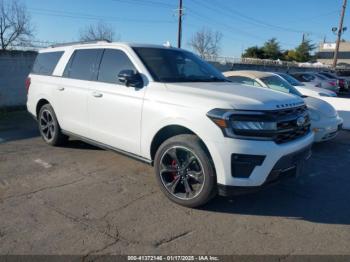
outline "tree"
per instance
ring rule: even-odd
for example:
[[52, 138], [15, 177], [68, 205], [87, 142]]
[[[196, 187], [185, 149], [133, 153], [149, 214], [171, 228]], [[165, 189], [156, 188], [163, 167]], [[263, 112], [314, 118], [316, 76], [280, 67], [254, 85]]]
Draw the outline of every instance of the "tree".
[[202, 28], [202, 29], [194, 34], [191, 39], [189, 43], [189, 44], [193, 49], [196, 53], [198, 53], [200, 57], [206, 59], [214, 57], [214, 58], [218, 56], [220, 51], [220, 46], [222, 38], [222, 33], [218, 31], [212, 31], [211, 29], [207, 28]]
[[297, 54], [295, 50], [286, 50], [284, 54], [284, 59], [288, 61], [297, 61]]
[[317, 47], [313, 44], [312, 44], [310, 40], [305, 40], [295, 49], [296, 57], [296, 61], [299, 62], [309, 62], [313, 58], [311, 54], [311, 52]]
[[115, 31], [113, 27], [110, 25], [106, 24], [102, 22], [100, 22], [96, 24], [92, 24], [81, 30], [80, 35], [80, 40], [83, 41], [93, 41], [102, 40], [113, 41], [119, 39], [119, 37], [116, 37]]
[[262, 49], [264, 53], [264, 57], [267, 59], [271, 59], [276, 60], [282, 57], [282, 53], [281, 50], [280, 45], [276, 38], [272, 38], [266, 42], [262, 48]]
[[253, 46], [246, 49], [244, 53], [242, 55], [243, 58], [256, 58], [263, 59], [264, 57], [264, 53], [263, 49], [257, 46]]
[[283, 56], [280, 45], [276, 38], [273, 38], [267, 41], [266, 41], [262, 47], [255, 46], [247, 48], [242, 56], [242, 57], [249, 58], [270, 59], [276, 60], [282, 58]]
[[1, 49], [5, 50], [11, 47], [21, 45], [30, 45], [30, 42], [33, 37], [34, 28], [31, 24], [31, 19], [25, 5], [17, 0], [9, 0], [11, 1], [0, 0], [0, 39]]
[[304, 40], [299, 46], [292, 50], [290, 50], [286, 51], [285, 55], [285, 59], [289, 61], [304, 62], [308, 62], [313, 59], [313, 55], [312, 57], [311, 52], [317, 47], [313, 44], [312, 44], [310, 40]]

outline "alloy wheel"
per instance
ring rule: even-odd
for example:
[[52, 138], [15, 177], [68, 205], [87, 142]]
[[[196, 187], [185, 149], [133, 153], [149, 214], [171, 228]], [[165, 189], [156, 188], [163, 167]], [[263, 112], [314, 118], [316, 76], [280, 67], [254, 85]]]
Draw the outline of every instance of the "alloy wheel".
[[161, 158], [160, 169], [160, 176], [161, 180], [167, 191], [175, 197], [182, 200], [190, 200], [198, 196], [201, 192], [204, 186], [205, 178], [203, 166], [196, 154], [189, 149], [185, 147], [176, 146], [170, 148], [165, 152]]
[[40, 117], [40, 129], [43, 136], [47, 141], [51, 141], [54, 137], [56, 130], [55, 122], [51, 113], [49, 110], [43, 110]]

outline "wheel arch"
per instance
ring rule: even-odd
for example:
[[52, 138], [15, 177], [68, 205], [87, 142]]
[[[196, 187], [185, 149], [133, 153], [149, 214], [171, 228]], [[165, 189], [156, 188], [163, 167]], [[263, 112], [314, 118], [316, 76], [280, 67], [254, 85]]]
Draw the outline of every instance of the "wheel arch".
[[152, 162], [153, 162], [157, 151], [162, 144], [167, 140], [170, 138], [178, 135], [189, 134], [197, 136], [200, 140], [202, 146], [205, 151], [208, 155], [212, 162], [212, 157], [209, 150], [204, 141], [200, 136], [190, 129], [182, 125], [176, 124], [171, 124], [173, 125], [168, 125], [161, 128], [155, 135], [152, 140], [150, 148], [150, 154]]
[[40, 110], [42, 107], [43, 106], [46, 104], [50, 104], [50, 103], [47, 99], [43, 98], [42, 98], [37, 102], [36, 107], [36, 117], [38, 120]]

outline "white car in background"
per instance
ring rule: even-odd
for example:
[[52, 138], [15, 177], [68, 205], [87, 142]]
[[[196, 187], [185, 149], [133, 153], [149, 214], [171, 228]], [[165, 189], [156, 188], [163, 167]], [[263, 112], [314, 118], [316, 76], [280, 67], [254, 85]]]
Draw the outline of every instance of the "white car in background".
[[255, 87], [268, 88], [277, 91], [295, 95], [303, 98], [309, 110], [311, 121], [311, 128], [315, 135], [315, 142], [320, 142], [330, 140], [336, 137], [338, 131], [342, 128], [343, 120], [338, 115], [337, 111], [328, 103], [320, 99], [312, 97], [305, 97], [300, 92], [281, 77], [276, 74], [272, 73], [257, 71], [231, 71], [223, 73], [226, 78], [235, 83], [243, 84], [248, 87], [254, 86]]
[[337, 81], [328, 79], [328, 78], [324, 76], [317, 73], [311, 72], [299, 72], [289, 74], [298, 80], [303, 83], [309, 83], [315, 86], [316, 87], [322, 88], [335, 92], [339, 92], [339, 87]]
[[295, 78], [290, 75], [286, 73], [275, 72], [277, 73], [274, 73], [278, 75], [281, 77], [298, 90], [302, 95], [307, 96], [314, 97], [322, 99], [322, 97], [337, 97], [337, 95], [335, 92], [317, 87], [309, 83], [302, 83]]
[[330, 97], [324, 97], [323, 100], [327, 102], [333, 106], [337, 111], [339, 116], [343, 119], [343, 129], [350, 130], [350, 99], [348, 98], [342, 98], [336, 97], [338, 98]]
[[302, 95], [319, 98], [327, 102], [333, 106], [337, 110], [338, 114], [343, 120], [343, 129], [350, 129], [350, 102], [349, 98], [343, 98], [337, 97], [336, 93], [332, 92], [332, 91], [320, 88], [309, 86], [312, 84], [305, 83], [305, 86], [298, 86], [304, 84], [300, 82], [291, 76], [285, 73], [276, 73], [287, 81], [297, 89]]

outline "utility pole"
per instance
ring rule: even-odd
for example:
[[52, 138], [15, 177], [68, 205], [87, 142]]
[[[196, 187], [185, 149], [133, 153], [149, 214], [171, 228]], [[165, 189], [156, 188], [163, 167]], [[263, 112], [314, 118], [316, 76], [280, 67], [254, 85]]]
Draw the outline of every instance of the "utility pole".
[[183, 0], [179, 0], [179, 4], [178, 17], [178, 48], [181, 48], [182, 38], [182, 25], [183, 9]]
[[337, 39], [335, 51], [334, 56], [333, 64], [333, 68], [336, 68], [337, 64], [338, 58], [339, 49], [342, 35], [344, 30], [343, 26], [345, 14], [347, 4], [347, 0], [343, 0], [342, 12], [341, 13], [340, 21], [337, 34]]

